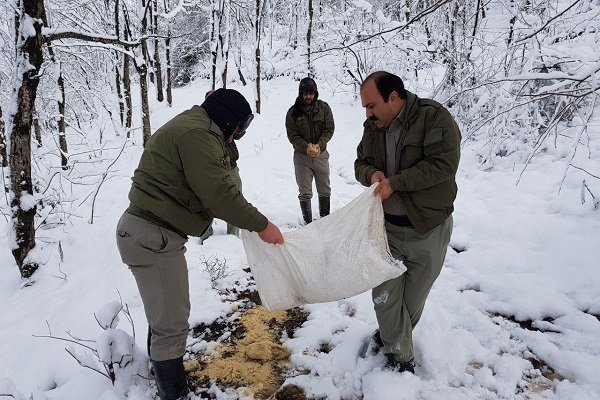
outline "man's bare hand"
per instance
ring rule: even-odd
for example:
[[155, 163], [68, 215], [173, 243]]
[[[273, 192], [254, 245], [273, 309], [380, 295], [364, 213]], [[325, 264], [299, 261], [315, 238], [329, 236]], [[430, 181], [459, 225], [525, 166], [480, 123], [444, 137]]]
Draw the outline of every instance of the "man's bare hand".
[[315, 144], [309, 143], [307, 149], [307, 155], [314, 158], [315, 157], [319, 156], [321, 153], [320, 146], [317, 144]]
[[373, 173], [371, 177], [371, 184], [375, 183], [376, 182], [380, 182], [386, 179], [386, 178], [385, 174], [381, 171], [377, 171]]
[[383, 179], [385, 180], [380, 181], [374, 191], [375, 195], [379, 195], [380, 196], [382, 200], [384, 200], [391, 196], [393, 192], [393, 190], [388, 179]]
[[262, 231], [258, 233], [259, 237], [265, 242], [273, 244], [284, 244], [284, 239], [280, 230], [276, 225], [269, 221], [267, 227]]

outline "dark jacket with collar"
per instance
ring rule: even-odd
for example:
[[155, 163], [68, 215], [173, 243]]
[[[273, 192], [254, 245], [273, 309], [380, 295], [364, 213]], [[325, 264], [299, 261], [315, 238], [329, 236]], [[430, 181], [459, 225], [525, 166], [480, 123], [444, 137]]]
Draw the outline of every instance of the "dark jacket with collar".
[[319, 144], [322, 153], [325, 151], [328, 143], [332, 138], [335, 128], [333, 116], [331, 109], [326, 102], [317, 99], [312, 108], [306, 109], [295, 119], [293, 115], [293, 106], [288, 110], [285, 123], [288, 137], [293, 146], [295, 151], [306, 154], [308, 143]]
[[[455, 177], [460, 157], [460, 144], [461, 136], [458, 126], [446, 108], [434, 100], [418, 98], [415, 94], [407, 92], [404, 128], [396, 147], [396, 174], [388, 176], [392, 189], [400, 194], [406, 208], [408, 216], [418, 232], [425, 233], [445, 220], [453, 211], [453, 205], [457, 192]], [[378, 128], [373, 121], [366, 120], [362, 139], [357, 149], [357, 158], [354, 165], [356, 179], [365, 186], [371, 186], [371, 175], [377, 171], [385, 171], [386, 161], [386, 129]]]
[[229, 156], [222, 131], [209, 117], [206, 111], [200, 106], [195, 106], [175, 117], [155, 132], [148, 141], [141, 157], [139, 165], [134, 173], [132, 186], [129, 193], [129, 199], [134, 209], [141, 210], [174, 228], [178, 232], [199, 237], [211, 223], [214, 216], [238, 227], [254, 231], [261, 231], [267, 226], [268, 220], [244, 198], [231, 178]]

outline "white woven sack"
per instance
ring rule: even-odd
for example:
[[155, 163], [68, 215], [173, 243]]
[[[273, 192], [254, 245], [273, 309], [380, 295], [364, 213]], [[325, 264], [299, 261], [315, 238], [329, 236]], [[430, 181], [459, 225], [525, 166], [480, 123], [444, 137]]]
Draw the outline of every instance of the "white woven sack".
[[297, 230], [283, 233], [285, 244], [275, 245], [264, 243], [255, 232], [242, 231], [242, 238], [248, 261], [257, 285], [257, 289], [264, 307], [268, 310], [285, 310], [299, 305], [334, 301], [357, 295], [405, 272], [406, 268], [401, 262], [392, 258], [386, 236], [381, 199], [373, 194], [374, 184], [357, 198], [342, 208]]

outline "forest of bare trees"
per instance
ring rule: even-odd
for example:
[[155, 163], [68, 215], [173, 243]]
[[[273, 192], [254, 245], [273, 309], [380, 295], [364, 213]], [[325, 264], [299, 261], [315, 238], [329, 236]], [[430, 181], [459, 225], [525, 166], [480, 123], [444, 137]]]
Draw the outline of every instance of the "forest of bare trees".
[[[572, 152], [585, 147], [588, 121], [598, 110], [597, 100], [600, 87], [600, 2], [587, 0], [548, 1], [534, 0], [467, 1], [463, 0], [412, 1], [233, 0], [6, 0], [0, 4], [0, 163], [5, 196], [0, 203], [0, 212], [10, 224], [10, 247], [23, 279], [30, 277], [40, 265], [39, 231], [67, 223], [72, 216], [86, 214], [93, 223], [95, 195], [110, 175], [110, 166], [124, 146], [143, 146], [153, 130], [149, 107], [150, 100], [172, 104], [174, 86], [189, 84], [197, 79], [210, 79], [212, 88], [225, 87], [232, 82], [255, 86], [254, 112], [261, 113], [261, 81], [279, 76], [300, 77], [308, 74], [325, 78], [334, 91], [356, 94], [357, 86], [370, 71], [389, 69], [409, 80], [427, 80], [429, 76], [444, 76], [433, 83], [433, 97], [449, 106], [462, 124], [465, 141], [479, 141], [482, 164], [493, 168], [494, 160], [516, 151], [526, 151], [529, 156], [522, 164], [523, 171], [533, 156], [562, 134], [564, 126], [577, 126]], [[90, 187], [87, 198], [73, 198], [69, 189], [73, 184]], [[325, 60], [336, 66], [322, 72], [317, 65]], [[597, 201], [597, 197], [583, 181], [581, 190]], [[121, 138], [119, 147], [106, 138]], [[586, 167], [568, 164], [565, 169]], [[588, 170], [589, 179], [600, 179]]]

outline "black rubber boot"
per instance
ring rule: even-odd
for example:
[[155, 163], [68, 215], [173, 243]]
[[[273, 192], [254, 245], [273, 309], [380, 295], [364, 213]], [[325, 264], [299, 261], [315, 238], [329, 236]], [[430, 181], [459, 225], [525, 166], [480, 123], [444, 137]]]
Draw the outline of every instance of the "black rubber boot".
[[306, 224], [308, 224], [313, 221], [312, 220], [312, 216], [311, 201], [310, 199], [308, 200], [300, 200], [300, 205], [303, 217], [304, 220]]
[[157, 361], [151, 360], [151, 362], [158, 391], [159, 396], [161, 400], [182, 400], [187, 399], [189, 391], [185, 375], [185, 372], [183, 364], [183, 356], [176, 359], [161, 361]]
[[320, 217], [322, 217], [326, 216], [330, 214], [330, 197], [319, 197], [319, 207]]

